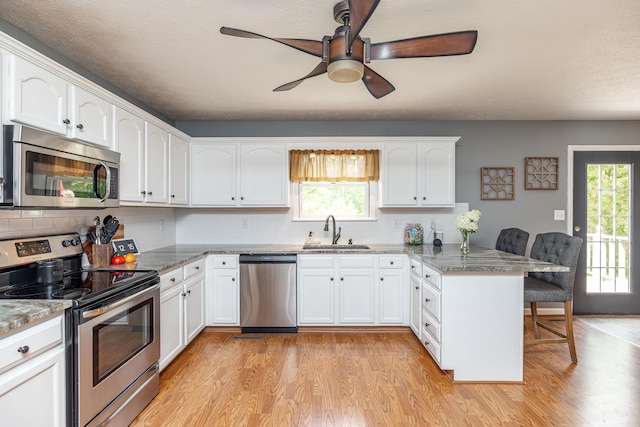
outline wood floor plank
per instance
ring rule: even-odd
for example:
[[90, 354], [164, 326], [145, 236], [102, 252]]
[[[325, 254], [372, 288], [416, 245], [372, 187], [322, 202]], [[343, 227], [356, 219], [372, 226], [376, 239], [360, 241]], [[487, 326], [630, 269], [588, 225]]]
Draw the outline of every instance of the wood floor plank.
[[332, 333], [267, 334], [256, 340], [233, 339], [233, 333], [204, 330], [161, 375], [160, 393], [131, 426], [249, 426], [471, 426], [500, 425], [511, 426], [640, 426], [640, 348], [578, 321], [574, 326], [580, 364], [571, 365], [567, 345], [525, 346], [524, 384], [469, 384], [453, 383], [449, 375], [440, 371], [416, 338], [409, 332], [381, 333], [354, 332]]

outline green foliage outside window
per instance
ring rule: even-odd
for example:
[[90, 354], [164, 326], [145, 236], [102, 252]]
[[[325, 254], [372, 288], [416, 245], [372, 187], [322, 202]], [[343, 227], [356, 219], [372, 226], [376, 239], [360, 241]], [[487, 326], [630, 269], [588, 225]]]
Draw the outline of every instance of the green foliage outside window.
[[301, 216], [306, 217], [323, 217], [330, 214], [342, 217], [360, 217], [367, 216], [368, 208], [368, 197], [367, 184], [329, 183], [321, 184], [301, 184]]

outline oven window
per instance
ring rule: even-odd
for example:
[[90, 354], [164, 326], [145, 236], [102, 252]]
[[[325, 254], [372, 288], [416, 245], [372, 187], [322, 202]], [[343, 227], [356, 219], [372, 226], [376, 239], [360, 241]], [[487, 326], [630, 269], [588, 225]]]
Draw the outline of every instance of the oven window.
[[106, 377], [136, 355], [154, 340], [153, 331], [153, 309], [152, 305], [153, 299], [150, 299], [111, 318], [93, 328], [93, 352], [94, 356], [93, 377], [93, 385], [95, 386]]
[[36, 152], [28, 151], [26, 155], [25, 193], [29, 195], [57, 197], [96, 198], [96, 192], [103, 195], [106, 187], [106, 174], [104, 168], [97, 168], [97, 189], [94, 188], [94, 172], [96, 165], [91, 163], [54, 156]]

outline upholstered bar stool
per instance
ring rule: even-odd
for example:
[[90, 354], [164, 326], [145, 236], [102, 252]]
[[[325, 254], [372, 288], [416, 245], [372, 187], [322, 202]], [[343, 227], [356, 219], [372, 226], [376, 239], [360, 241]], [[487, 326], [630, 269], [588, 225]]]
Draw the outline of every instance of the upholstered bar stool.
[[[551, 232], [537, 235], [531, 250], [530, 257], [536, 259], [569, 267], [570, 272], [530, 272], [524, 283], [524, 301], [530, 303], [535, 339], [531, 342], [535, 344], [560, 343], [568, 343], [572, 362], [577, 364], [577, 357], [574, 339], [572, 319], [572, 305], [574, 282], [576, 267], [583, 240], [577, 237], [558, 232]], [[564, 310], [565, 332], [555, 329], [546, 322], [542, 324], [537, 315], [537, 302], [564, 302]], [[543, 328], [559, 338], [541, 338], [539, 328]]]
[[509, 228], [501, 230], [501, 231], [497, 239], [495, 249], [498, 250], [524, 256], [529, 237], [529, 233], [518, 228]]

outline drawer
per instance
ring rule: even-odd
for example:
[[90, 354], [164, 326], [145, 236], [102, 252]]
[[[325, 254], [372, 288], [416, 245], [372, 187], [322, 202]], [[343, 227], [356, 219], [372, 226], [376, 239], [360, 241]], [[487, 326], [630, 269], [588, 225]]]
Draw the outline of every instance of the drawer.
[[379, 257], [379, 268], [384, 269], [399, 269], [403, 268], [404, 264], [404, 259], [407, 257], [403, 255], [384, 255]]
[[416, 260], [412, 259], [410, 259], [410, 264], [411, 262], [410, 268], [411, 274], [418, 275], [416, 276], [422, 277], [422, 267], [423, 267], [422, 263]]
[[434, 270], [426, 266], [423, 266], [422, 271], [422, 279], [434, 286], [438, 289], [441, 289], [441, 274]]
[[430, 315], [428, 311], [423, 310], [422, 327], [427, 329], [433, 337], [435, 337], [441, 343], [441, 327], [439, 322]]
[[422, 343], [427, 350], [437, 363], [440, 364], [441, 358], [441, 348], [440, 344], [430, 333], [427, 328], [422, 328], [422, 335], [421, 339]]
[[178, 268], [165, 273], [160, 276], [160, 288], [161, 292], [165, 290], [170, 288], [175, 285], [182, 282], [184, 278], [183, 268]]
[[375, 268], [375, 259], [373, 255], [347, 255], [343, 256], [337, 256], [338, 268]]
[[439, 291], [431, 286], [427, 284], [423, 284], [422, 290], [423, 304], [423, 308], [433, 316], [436, 320], [441, 321], [441, 295]]
[[183, 267], [184, 271], [184, 280], [194, 276], [205, 272], [205, 259], [201, 258], [188, 264]]
[[334, 268], [334, 256], [318, 255], [299, 255], [297, 259], [297, 269], [306, 268]]
[[238, 269], [238, 259], [239, 259], [238, 255], [215, 255], [213, 258], [213, 268], [220, 269]]
[[[63, 319], [61, 315], [0, 340], [0, 372], [8, 367], [29, 359], [44, 351], [57, 345], [62, 342], [63, 332]], [[28, 352], [22, 353], [17, 349], [28, 347]]]

